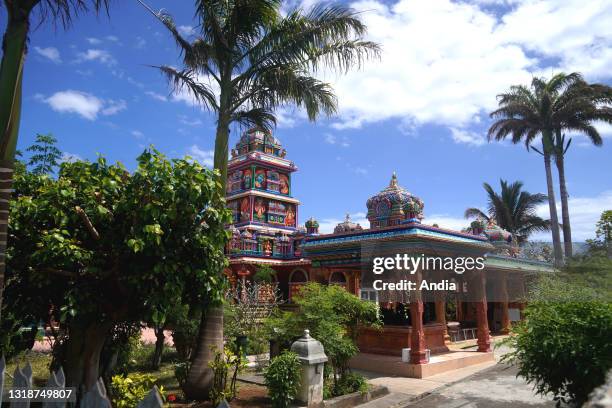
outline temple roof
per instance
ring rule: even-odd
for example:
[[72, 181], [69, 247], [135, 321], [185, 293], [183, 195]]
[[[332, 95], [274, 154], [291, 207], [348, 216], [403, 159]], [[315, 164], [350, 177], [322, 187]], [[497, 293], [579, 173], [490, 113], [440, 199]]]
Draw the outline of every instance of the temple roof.
[[350, 219], [350, 215], [347, 213], [344, 221], [338, 224], [337, 225], [334, 229], [334, 233], [341, 233], [346, 232], [359, 231], [363, 229], [360, 224], [351, 221]]
[[244, 132], [241, 136], [234, 149], [233, 154], [240, 155], [253, 151], [260, 152], [280, 157], [284, 157], [286, 153], [282, 147], [281, 143], [277, 138], [273, 136], [271, 132], [262, 128], [254, 127]]
[[405, 189], [398, 184], [397, 176], [394, 171], [389, 184], [389, 186], [367, 200], [366, 204], [368, 209], [368, 218], [370, 221], [383, 219], [393, 217], [402, 217], [411, 213], [415, 217], [410, 217], [420, 221], [423, 217], [423, 212], [424, 204], [422, 200]]

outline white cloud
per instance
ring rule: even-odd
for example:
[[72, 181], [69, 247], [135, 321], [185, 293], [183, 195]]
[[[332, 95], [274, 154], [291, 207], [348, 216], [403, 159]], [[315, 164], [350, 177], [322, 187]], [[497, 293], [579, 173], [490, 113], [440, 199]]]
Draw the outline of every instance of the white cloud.
[[47, 98], [40, 94], [35, 95], [36, 99], [48, 104], [53, 110], [62, 113], [75, 113], [88, 120], [95, 120], [99, 114], [106, 115], [113, 115], [126, 108], [126, 102], [122, 100], [103, 100], [89, 93], [73, 90], [66, 90], [57, 92]]
[[179, 25], [177, 28], [177, 29], [181, 35], [186, 36], [188, 36], [195, 35], [195, 31], [193, 26], [187, 25]]
[[134, 46], [136, 48], [141, 49], [145, 48], [147, 43], [145, 39], [142, 37], [138, 36], [136, 39], [136, 42]]
[[161, 94], [156, 93], [152, 91], [146, 91], [145, 94], [156, 100], [165, 102], [169, 99], [167, 97]]
[[451, 126], [450, 131], [451, 129], [452, 139], [457, 143], [461, 143], [476, 146], [481, 146], [487, 142], [485, 135], [476, 132], [470, 131], [463, 129], [459, 129]]
[[144, 137], [144, 133], [138, 130], [133, 130], [131, 133], [132, 135], [138, 139], [143, 139]]
[[101, 113], [106, 116], [114, 115], [115, 114], [127, 108], [127, 103], [123, 100], [116, 100], [116, 101], [111, 99], [106, 102], [104, 109], [101, 110]]
[[192, 145], [189, 149], [188, 154], [191, 156], [203, 165], [210, 167], [214, 166], [213, 165], [214, 155], [214, 150], [203, 150], [196, 145]]
[[[612, 209], [612, 189], [601, 193], [593, 197], [570, 197], [568, 202], [573, 241], [583, 241], [595, 237], [595, 225], [599, 219], [603, 211]], [[550, 217], [547, 203], [538, 207], [537, 213], [541, 217], [548, 219]], [[550, 233], [533, 235], [532, 240], [541, 240], [552, 241]], [[561, 222], [561, 211], [560, 200], [557, 200], [557, 209], [559, 220]]]
[[89, 44], [93, 45], [97, 45], [102, 43], [102, 40], [92, 37], [88, 37], [90, 38], [86, 38], [86, 40]]
[[462, 217], [454, 217], [448, 214], [434, 214], [430, 216], [427, 216], [423, 221], [424, 224], [430, 225], [437, 224], [439, 227], [456, 231], [460, 231], [469, 225], [469, 220]]
[[203, 122], [199, 119], [198, 118], [192, 119], [189, 118], [185, 115], [179, 115], [178, 118], [179, 118], [179, 122], [185, 125], [190, 126], [198, 126], [202, 125]]
[[96, 61], [106, 65], [113, 66], [118, 62], [114, 58], [108, 51], [99, 49], [89, 49], [84, 52], [78, 53], [77, 58], [77, 62]]
[[329, 144], [335, 144], [337, 140], [335, 135], [334, 135], [330, 133], [325, 133], [325, 142]]
[[72, 162], [79, 161], [83, 160], [83, 159], [80, 155], [72, 153], [67, 152], [63, 152], [62, 156], [60, 159], [60, 163], [68, 162]]
[[457, 128], [452, 134], [458, 141], [481, 145], [480, 138], [463, 130], [477, 121], [480, 115], [493, 109], [496, 104], [495, 96], [513, 84], [530, 82], [533, 74], [550, 76], [551, 70], [582, 71], [588, 80], [612, 77], [609, 68], [612, 64], [612, 3], [604, 0], [581, 1], [528, 0], [496, 10], [507, 14], [495, 16], [490, 6], [492, 0], [473, 2], [454, 2], [450, 0], [426, 1], [399, 0], [392, 3], [374, 0], [361, 0], [351, 4], [361, 15], [368, 28], [368, 38], [381, 44], [383, 48], [380, 61], [369, 61], [359, 70], [354, 70], [343, 77], [324, 72], [323, 77], [334, 85], [340, 104], [339, 120], [332, 126], [338, 129], [353, 128], [393, 118], [403, 120], [415, 126], [431, 123]]
[[62, 62], [60, 55], [60, 53], [58, 49], [54, 47], [49, 47], [43, 48], [36, 46], [35, 45], [34, 49], [38, 54], [44, 57], [57, 64], [58, 64]]
[[119, 42], [119, 38], [118, 37], [113, 35], [105, 36], [106, 40], [113, 42]]

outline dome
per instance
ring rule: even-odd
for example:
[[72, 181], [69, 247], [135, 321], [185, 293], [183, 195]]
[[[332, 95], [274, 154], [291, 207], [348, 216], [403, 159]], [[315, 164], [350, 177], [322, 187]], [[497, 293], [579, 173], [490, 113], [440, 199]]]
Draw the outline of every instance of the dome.
[[346, 216], [345, 221], [338, 224], [334, 229], [334, 233], [342, 233], [346, 232], [359, 231], [363, 229], [359, 224], [351, 221], [350, 219], [350, 215], [346, 213]]
[[285, 153], [286, 153], [278, 139], [272, 135], [271, 131], [256, 127], [250, 129], [243, 133], [235, 147], [232, 151], [232, 157], [254, 151], [261, 152], [281, 157], [284, 157]]
[[393, 173], [389, 186], [377, 194], [367, 200], [367, 204], [368, 212], [367, 217], [371, 224], [371, 228], [375, 228], [396, 225], [402, 222], [420, 222], [423, 217], [423, 213], [424, 203], [420, 198], [413, 195], [398, 184], [397, 175]]

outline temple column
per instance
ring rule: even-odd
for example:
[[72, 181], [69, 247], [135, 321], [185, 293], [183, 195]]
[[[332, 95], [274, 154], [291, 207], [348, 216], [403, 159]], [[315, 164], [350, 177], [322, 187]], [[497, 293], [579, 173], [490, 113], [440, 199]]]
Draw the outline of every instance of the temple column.
[[500, 292], [501, 292], [501, 306], [502, 311], [501, 322], [501, 334], [509, 334], [511, 327], [509, 316], [508, 298], [507, 281], [507, 274], [503, 274], [500, 282], [501, 288]]
[[[410, 362], [413, 364], [423, 364], [427, 363], [426, 354], [426, 348], [423, 321], [423, 316], [424, 306], [422, 301], [421, 292], [417, 288], [411, 295], [410, 307], [411, 325], [411, 341]], [[419, 271], [415, 274], [416, 280], [416, 287], [419, 288], [421, 281], [421, 272]]]
[[463, 295], [463, 290], [464, 286], [462, 278], [458, 278], [457, 281], [459, 291], [455, 294], [456, 304], [456, 311], [455, 309], [456, 315], [456, 321], [459, 322], [463, 320], [463, 307], [461, 298]]
[[444, 299], [444, 295], [440, 294], [436, 296], [435, 305], [436, 322], [442, 324], [444, 329], [444, 342], [446, 343], [450, 342], [450, 337], [448, 334], [446, 319], [446, 303]]
[[491, 352], [490, 341], [490, 336], [487, 315], [486, 281], [486, 277], [484, 271], [477, 272], [473, 281], [475, 293], [477, 297], [476, 305], [477, 325], [477, 338], [478, 352]]

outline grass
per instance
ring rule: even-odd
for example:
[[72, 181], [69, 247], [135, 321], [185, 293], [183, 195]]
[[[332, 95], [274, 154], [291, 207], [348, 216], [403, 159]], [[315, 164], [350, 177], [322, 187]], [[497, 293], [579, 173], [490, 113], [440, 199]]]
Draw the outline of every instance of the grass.
[[[141, 345], [134, 352], [127, 368], [128, 376], [130, 373], [153, 374], [158, 380], [158, 385], [163, 386], [166, 393], [183, 394], [174, 375], [174, 364], [178, 361], [178, 357], [174, 348], [170, 347], [166, 347], [162, 356], [162, 362], [158, 370], [154, 370], [151, 366], [151, 362], [154, 349], [154, 345]], [[31, 364], [33, 373], [33, 383], [35, 387], [41, 387], [45, 386], [49, 376], [49, 368], [51, 361], [51, 353], [45, 353], [28, 351], [13, 358], [7, 362], [5, 381], [5, 390], [12, 385], [12, 378], [17, 365], [23, 368], [28, 361]]]

